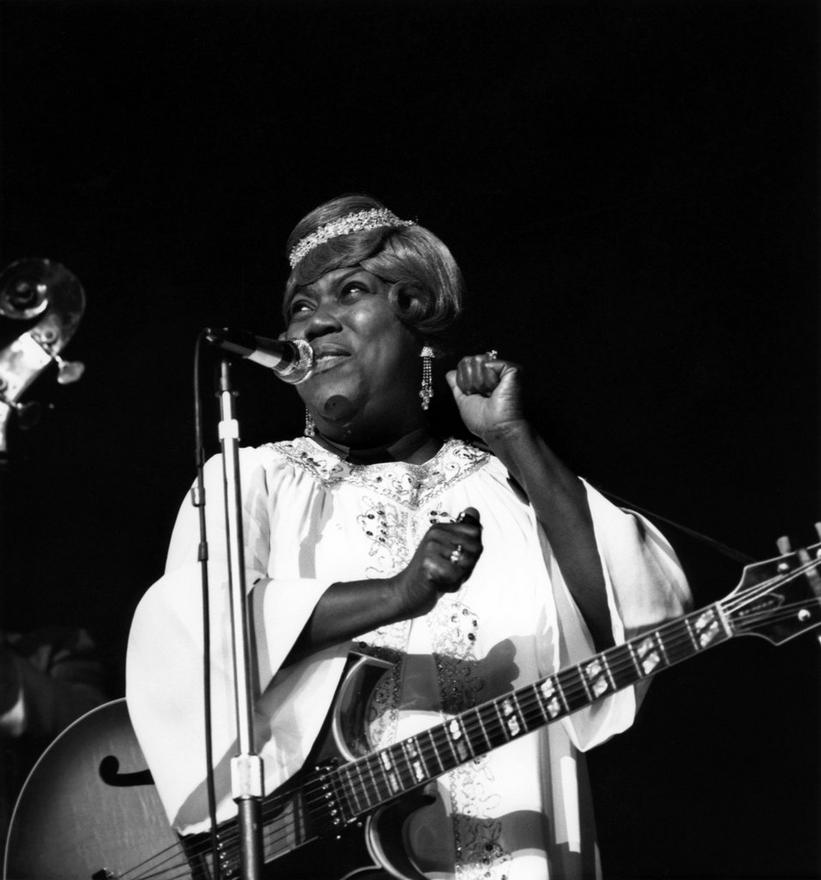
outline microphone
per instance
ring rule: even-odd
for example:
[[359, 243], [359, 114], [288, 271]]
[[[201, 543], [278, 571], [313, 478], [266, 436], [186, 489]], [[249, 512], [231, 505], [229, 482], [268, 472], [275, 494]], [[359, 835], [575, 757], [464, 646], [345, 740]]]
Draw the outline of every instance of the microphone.
[[311, 375], [314, 365], [314, 353], [309, 343], [305, 339], [277, 340], [261, 337], [246, 331], [233, 331], [226, 328], [217, 329], [205, 328], [205, 340], [230, 355], [236, 356], [272, 370], [277, 377], [286, 383], [295, 384], [301, 383]]

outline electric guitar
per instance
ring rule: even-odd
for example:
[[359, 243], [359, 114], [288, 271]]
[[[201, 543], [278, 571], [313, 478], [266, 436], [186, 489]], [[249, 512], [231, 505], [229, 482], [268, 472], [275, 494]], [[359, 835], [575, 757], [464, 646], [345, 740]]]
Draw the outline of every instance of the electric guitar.
[[[422, 789], [435, 778], [478, 756], [739, 635], [758, 635], [777, 645], [821, 625], [821, 543], [746, 567], [741, 582], [729, 596], [531, 684], [481, 704], [419, 734], [375, 752], [368, 752], [362, 739], [364, 694], [389, 665], [360, 657], [345, 676], [326, 724], [326, 742], [299, 775], [265, 799], [263, 806], [263, 842], [267, 876], [282, 878], [402, 878], [418, 880], [423, 877], [402, 846], [402, 827], [407, 816], [426, 800]], [[124, 699], [93, 710], [62, 733], [41, 757], [22, 789], [12, 817], [4, 863], [4, 880], [196, 880], [213, 877], [211, 838], [208, 834], [179, 837], [170, 829], [129, 722]], [[218, 856], [224, 880], [240, 876], [237, 822], [229, 819], [217, 827]]]

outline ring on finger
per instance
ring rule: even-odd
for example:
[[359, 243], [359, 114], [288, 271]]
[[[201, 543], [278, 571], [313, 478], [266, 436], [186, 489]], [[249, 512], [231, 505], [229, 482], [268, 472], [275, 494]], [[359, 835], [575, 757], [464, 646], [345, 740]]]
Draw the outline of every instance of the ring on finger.
[[498, 357], [498, 351], [494, 349], [490, 350], [486, 352], [486, 357], [487, 357], [492, 360], [496, 360]]
[[457, 564], [462, 557], [463, 553], [463, 548], [461, 544], [457, 544], [453, 551], [449, 554], [449, 559], [452, 564]]

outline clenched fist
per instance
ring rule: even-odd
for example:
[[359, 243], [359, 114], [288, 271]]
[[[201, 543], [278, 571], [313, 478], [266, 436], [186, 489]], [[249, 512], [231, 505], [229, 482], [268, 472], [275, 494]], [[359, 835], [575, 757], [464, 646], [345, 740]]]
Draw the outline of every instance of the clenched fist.
[[470, 576], [482, 552], [481, 525], [478, 511], [470, 507], [464, 510], [456, 522], [435, 524], [427, 531], [407, 567], [391, 579], [394, 587], [401, 596], [407, 617], [421, 616], [433, 608], [442, 593], [457, 591]]
[[494, 352], [462, 358], [455, 369], [447, 373], [446, 377], [465, 426], [475, 435], [492, 447], [494, 438], [525, 422], [523, 410], [521, 383], [521, 369], [519, 365], [501, 358]]

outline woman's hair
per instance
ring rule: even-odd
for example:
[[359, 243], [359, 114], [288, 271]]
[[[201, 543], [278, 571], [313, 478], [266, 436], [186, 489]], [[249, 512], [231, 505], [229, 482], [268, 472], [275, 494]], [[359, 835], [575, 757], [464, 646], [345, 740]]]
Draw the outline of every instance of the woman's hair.
[[[391, 303], [404, 323], [438, 348], [444, 343], [449, 330], [461, 313], [464, 286], [461, 272], [449, 250], [442, 241], [425, 228], [414, 223], [395, 227], [386, 226], [339, 235], [319, 244], [307, 252], [293, 269], [287, 282], [283, 302], [283, 313], [287, 324], [289, 304], [298, 287], [310, 284], [328, 271], [357, 265], [392, 285], [389, 295]], [[338, 197], [319, 206], [304, 217], [295, 227], [288, 238], [287, 251], [289, 255], [299, 242], [330, 222], [359, 212], [385, 208], [380, 202], [367, 195], [356, 194]]]

